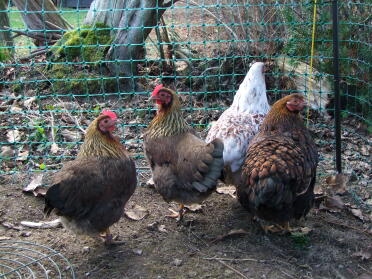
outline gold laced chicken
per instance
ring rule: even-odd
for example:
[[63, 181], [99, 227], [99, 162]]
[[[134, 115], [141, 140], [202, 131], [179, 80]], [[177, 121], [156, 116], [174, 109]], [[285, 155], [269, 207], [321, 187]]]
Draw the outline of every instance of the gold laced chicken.
[[135, 191], [137, 182], [135, 165], [128, 153], [117, 137], [112, 134], [115, 129], [117, 117], [113, 111], [103, 111], [101, 115], [90, 124], [87, 130], [84, 141], [76, 159], [65, 164], [61, 170], [54, 175], [52, 185], [48, 190], [45, 199], [45, 206], [44, 211], [47, 216], [53, 211], [59, 216], [64, 226], [78, 234], [103, 237], [105, 244], [121, 244], [114, 241], [109, 229], [110, 226], [119, 221], [123, 213], [125, 204]]
[[314, 198], [314, 186], [316, 178], [316, 172], [318, 161], [318, 154], [316, 146], [309, 131], [305, 126], [300, 113], [306, 105], [304, 98], [301, 94], [292, 94], [277, 101], [272, 107], [262, 124], [258, 133], [252, 140], [248, 148], [246, 158], [242, 167], [242, 176], [237, 188], [238, 199], [242, 205], [256, 217], [275, 224], [263, 227], [266, 231], [281, 232], [290, 230], [288, 222], [292, 219], [299, 219], [305, 216], [313, 206]]
[[194, 131], [186, 122], [181, 112], [181, 104], [177, 95], [174, 91], [159, 84], [152, 93], [150, 99], [156, 102], [158, 108], [156, 116], [151, 122], [144, 135], [144, 147], [145, 155], [150, 164], [154, 185], [156, 189], [167, 202], [176, 201], [181, 205], [179, 211], [169, 216], [181, 219], [184, 212], [184, 204], [190, 204], [199, 203], [209, 196], [216, 187], [218, 178], [220, 177], [223, 166], [223, 142], [219, 139], [215, 139], [208, 144], [197, 136]]

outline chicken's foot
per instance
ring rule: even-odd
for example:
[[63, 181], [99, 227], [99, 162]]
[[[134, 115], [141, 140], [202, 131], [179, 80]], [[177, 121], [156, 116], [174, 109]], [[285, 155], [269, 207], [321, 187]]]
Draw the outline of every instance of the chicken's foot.
[[121, 245], [125, 243], [124, 241], [116, 241], [111, 233], [109, 228], [108, 227], [105, 231], [100, 234], [100, 236], [103, 240], [103, 241], [106, 246], [117, 245]]
[[174, 218], [179, 222], [182, 220], [185, 213], [185, 209], [183, 204], [180, 204], [179, 209], [178, 211], [172, 210], [174, 209], [170, 209], [168, 210], [172, 212], [173, 213], [169, 215], [165, 215], [167, 216], [165, 217]]
[[270, 225], [266, 226], [262, 225], [261, 226], [265, 233], [271, 232], [272, 233], [277, 233], [284, 234], [292, 231], [292, 230], [289, 225], [289, 222], [284, 222], [286, 223]]

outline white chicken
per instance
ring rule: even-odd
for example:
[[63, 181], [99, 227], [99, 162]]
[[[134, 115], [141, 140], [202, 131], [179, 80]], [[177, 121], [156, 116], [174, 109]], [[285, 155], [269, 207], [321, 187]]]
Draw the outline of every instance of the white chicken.
[[217, 138], [223, 139], [224, 145], [223, 158], [224, 160], [224, 182], [236, 185], [237, 181], [240, 176], [240, 171], [245, 157], [249, 142], [255, 135], [258, 131], [261, 123], [270, 109], [266, 94], [266, 86], [264, 76], [264, 63], [260, 62], [256, 62], [251, 67], [235, 95], [232, 105], [225, 111], [221, 115], [218, 120], [214, 123], [209, 131], [206, 139], [207, 144]]

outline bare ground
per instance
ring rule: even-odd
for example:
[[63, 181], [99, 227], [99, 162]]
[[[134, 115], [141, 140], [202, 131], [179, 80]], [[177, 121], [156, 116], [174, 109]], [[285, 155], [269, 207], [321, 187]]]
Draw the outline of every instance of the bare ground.
[[[127, 209], [139, 204], [149, 210], [149, 215], [142, 220], [134, 221], [124, 217], [112, 229], [113, 233], [126, 242], [122, 246], [107, 248], [98, 240], [74, 235], [62, 228], [50, 229], [30, 229], [24, 228], [19, 231], [0, 226], [0, 234], [13, 240], [28, 241], [48, 246], [61, 252], [70, 260], [78, 278], [357, 278], [362, 274], [372, 276], [372, 270], [369, 259], [363, 260], [354, 254], [361, 251], [366, 251], [367, 246], [372, 244], [368, 223], [364, 223], [351, 214], [347, 209], [334, 213], [313, 209], [307, 219], [299, 224], [312, 229], [309, 234], [298, 238], [288, 235], [265, 234], [257, 223], [251, 221], [249, 216], [236, 200], [229, 195], [215, 193], [204, 203], [201, 212], [189, 212], [181, 223], [165, 217], [170, 206], [152, 189], [145, 187], [138, 187], [136, 192], [128, 204]], [[43, 200], [22, 193], [22, 184], [15, 184], [16, 178], [4, 177], [0, 189], [0, 221], [16, 224], [23, 220], [43, 220]], [[223, 235], [233, 230], [242, 230], [243, 234], [238, 234], [219, 239]], [[342, 196], [343, 202], [353, 204], [353, 200], [348, 193]]]

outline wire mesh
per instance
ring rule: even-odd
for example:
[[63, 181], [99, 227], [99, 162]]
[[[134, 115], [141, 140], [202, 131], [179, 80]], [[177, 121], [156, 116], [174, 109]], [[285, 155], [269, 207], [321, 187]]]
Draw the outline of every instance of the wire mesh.
[[73, 267], [69, 261], [59, 252], [48, 247], [34, 243], [18, 241], [2, 240], [0, 243], [0, 278], [67, 278], [75, 278]]
[[[0, 63], [1, 79], [0, 114], [1, 174], [49, 171], [58, 170], [64, 161], [73, 159], [83, 139], [83, 133], [89, 122], [96, 117], [102, 108], [110, 108], [118, 113], [122, 121], [118, 134], [135, 157], [140, 171], [147, 171], [143, 156], [141, 133], [154, 115], [154, 109], [146, 100], [154, 85], [160, 82], [177, 89], [182, 97], [186, 119], [204, 136], [211, 121], [231, 104], [232, 97], [253, 61], [265, 61], [268, 66], [266, 79], [270, 103], [287, 94], [298, 92], [315, 97], [313, 103], [317, 110], [310, 115], [310, 125], [313, 130], [332, 131], [334, 123], [327, 118], [333, 115], [331, 2], [317, 1], [315, 32], [314, 72], [309, 69], [314, 3], [309, 1], [229, 0], [209, 0], [93, 1], [90, 8], [80, 8], [78, 0], [75, 8], [67, 8], [64, 1], [0, 0], [0, 31]], [[353, 136], [359, 128], [368, 131], [362, 139], [368, 146], [371, 129], [371, 12], [372, 4], [355, 1], [340, 1], [339, 15], [340, 29], [340, 59], [343, 132]], [[332, 132], [327, 138], [318, 138], [320, 147], [332, 149], [328, 154], [321, 153], [320, 174], [326, 174], [334, 165], [334, 140]], [[354, 159], [368, 163], [368, 154], [357, 152]], [[363, 168], [356, 174], [363, 176]], [[344, 155], [343, 159], [348, 161], [350, 156]], [[343, 151], [348, 148], [344, 142]]]

